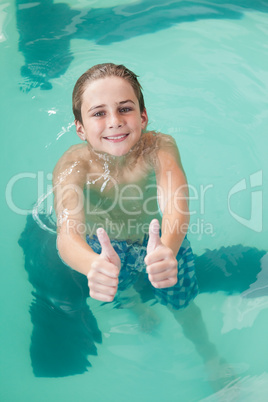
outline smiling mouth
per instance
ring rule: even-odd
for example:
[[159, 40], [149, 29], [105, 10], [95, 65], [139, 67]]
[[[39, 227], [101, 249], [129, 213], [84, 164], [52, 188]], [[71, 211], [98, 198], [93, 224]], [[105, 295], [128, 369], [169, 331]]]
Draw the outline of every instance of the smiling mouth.
[[112, 136], [103, 137], [104, 139], [109, 141], [112, 142], [119, 142], [123, 141], [128, 137], [129, 133], [125, 134]]

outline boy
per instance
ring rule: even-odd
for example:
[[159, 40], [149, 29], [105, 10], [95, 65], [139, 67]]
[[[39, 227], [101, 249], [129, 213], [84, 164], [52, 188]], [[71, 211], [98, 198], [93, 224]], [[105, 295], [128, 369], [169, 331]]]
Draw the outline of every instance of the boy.
[[[189, 220], [187, 200], [187, 184], [177, 148], [173, 139], [168, 136], [145, 131], [148, 120], [140, 85], [134, 73], [122, 66], [105, 64], [95, 66], [82, 75], [76, 84], [73, 94], [73, 106], [77, 134], [86, 144], [71, 147], [62, 157], [54, 170], [55, 206], [58, 219], [58, 250], [63, 260], [74, 269], [87, 275], [91, 298], [108, 302], [114, 299], [119, 283], [124, 287], [124, 266], [120, 277], [121, 260], [109, 241], [111, 237], [116, 246], [126, 240], [129, 245], [137, 242], [148, 250], [145, 261], [149, 281], [156, 290], [156, 296], [162, 303], [174, 306], [178, 309], [186, 306], [197, 295], [197, 286], [194, 270], [193, 257], [189, 242], [185, 237]], [[101, 254], [95, 253], [94, 248], [98, 243], [92, 235], [97, 235], [102, 249]], [[152, 218], [156, 218], [161, 222], [162, 234], [160, 239], [157, 220]], [[141, 268], [140, 264], [134, 268], [138, 272]], [[91, 232], [91, 237], [81, 236]], [[96, 230], [99, 225], [107, 230], [101, 229]]]
[[[192, 301], [197, 294], [198, 290], [194, 269], [193, 253], [186, 235], [189, 220], [187, 183], [175, 141], [169, 136], [146, 131], [148, 118], [140, 85], [135, 74], [123, 66], [107, 63], [92, 67], [78, 79], [73, 92], [73, 109], [77, 134], [86, 143], [71, 147], [58, 162], [53, 173], [55, 201], [55, 206], [58, 222], [57, 246], [60, 256], [70, 267], [87, 276], [90, 297], [106, 302], [123, 299], [122, 295], [137, 279], [140, 272], [146, 272], [155, 296], [162, 304], [167, 305], [183, 328], [185, 335], [193, 341], [199, 353], [206, 363], [214, 362], [218, 368], [223, 367], [213, 344], [209, 341], [200, 311]], [[143, 310], [134, 291], [134, 310], [139, 313]], [[161, 237], [159, 233], [159, 221], [161, 225]]]

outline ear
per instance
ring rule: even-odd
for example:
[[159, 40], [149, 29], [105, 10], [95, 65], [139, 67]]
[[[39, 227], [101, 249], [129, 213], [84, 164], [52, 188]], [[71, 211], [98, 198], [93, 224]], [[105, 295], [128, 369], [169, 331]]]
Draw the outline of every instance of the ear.
[[145, 107], [143, 111], [141, 114], [141, 120], [142, 130], [146, 129], [146, 127], [148, 123], [148, 117], [147, 112]]
[[79, 137], [82, 141], [85, 141], [86, 139], [84, 128], [81, 122], [77, 120], [75, 120], [76, 132]]

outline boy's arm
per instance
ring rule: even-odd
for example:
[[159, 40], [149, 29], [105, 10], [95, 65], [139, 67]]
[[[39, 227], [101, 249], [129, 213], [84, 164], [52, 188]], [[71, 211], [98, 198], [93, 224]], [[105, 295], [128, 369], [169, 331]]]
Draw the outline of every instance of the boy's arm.
[[86, 242], [82, 230], [85, 226], [84, 205], [83, 189], [86, 180], [87, 170], [87, 164], [82, 156], [83, 150], [78, 147], [73, 147], [66, 152], [58, 162], [53, 173], [54, 201], [54, 205], [57, 217], [57, 229], [58, 233], [57, 240], [57, 245], [59, 253], [64, 262], [71, 267], [81, 273], [87, 275], [91, 265], [96, 255]]
[[183, 240], [187, 232], [189, 221], [188, 196], [188, 188], [187, 181], [181, 162], [178, 149], [174, 140], [168, 136], [163, 136], [164, 138], [162, 148], [161, 145], [158, 154], [158, 165], [156, 177], [157, 177], [158, 191], [158, 200], [159, 206], [163, 214], [162, 219], [161, 238], [161, 242], [172, 250], [175, 256], [177, 255]]
[[90, 293], [91, 297], [101, 301], [110, 302], [114, 299], [118, 285], [118, 279], [120, 268], [120, 259], [111, 244], [108, 236], [104, 229], [96, 231], [102, 250], [101, 254], [95, 253], [87, 243], [85, 239], [85, 232], [84, 197], [83, 191], [89, 169], [87, 149], [77, 146], [67, 151], [59, 161], [56, 166], [53, 173], [54, 197], [55, 209], [57, 214], [58, 228], [57, 245], [60, 256], [68, 265], [77, 271], [87, 276]]

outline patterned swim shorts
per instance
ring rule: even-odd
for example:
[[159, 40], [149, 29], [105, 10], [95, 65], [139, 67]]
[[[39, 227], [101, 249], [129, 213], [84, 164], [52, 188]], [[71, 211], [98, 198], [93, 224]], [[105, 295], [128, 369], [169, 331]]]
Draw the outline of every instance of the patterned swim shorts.
[[[195, 273], [194, 258], [190, 243], [186, 236], [184, 239], [176, 258], [178, 262], [178, 281], [173, 287], [157, 289], [152, 286], [156, 299], [162, 304], [173, 307], [175, 309], [180, 309], [184, 308], [195, 298], [198, 293], [198, 287]], [[149, 282], [148, 276], [146, 272], [146, 266], [144, 262], [144, 259], [147, 253], [148, 235], [145, 235], [142, 244], [139, 242], [134, 242], [111, 240], [111, 243], [121, 260], [121, 268], [119, 277], [118, 294], [122, 291], [126, 290], [136, 282], [141, 272], [144, 273], [145, 280]], [[91, 238], [87, 237], [87, 242], [94, 252], [101, 254], [101, 247], [97, 237], [95, 235]]]

